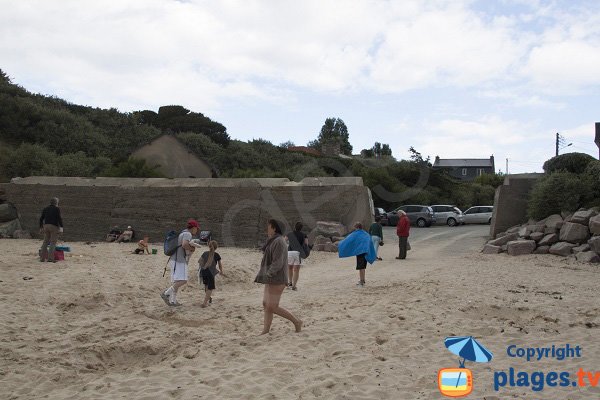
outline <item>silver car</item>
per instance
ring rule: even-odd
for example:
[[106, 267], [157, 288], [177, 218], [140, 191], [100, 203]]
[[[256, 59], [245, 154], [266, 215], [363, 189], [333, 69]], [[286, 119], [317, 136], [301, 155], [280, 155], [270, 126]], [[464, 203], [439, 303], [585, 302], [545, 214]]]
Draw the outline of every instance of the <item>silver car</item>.
[[479, 223], [486, 224], [484, 223], [490, 224], [491, 222], [493, 211], [493, 206], [474, 206], [464, 211], [464, 224], [472, 224]]
[[464, 223], [464, 218], [463, 214], [461, 210], [455, 206], [449, 205], [433, 205], [429, 207], [431, 207], [435, 213], [436, 220], [437, 224], [446, 224], [451, 227], [460, 225]]

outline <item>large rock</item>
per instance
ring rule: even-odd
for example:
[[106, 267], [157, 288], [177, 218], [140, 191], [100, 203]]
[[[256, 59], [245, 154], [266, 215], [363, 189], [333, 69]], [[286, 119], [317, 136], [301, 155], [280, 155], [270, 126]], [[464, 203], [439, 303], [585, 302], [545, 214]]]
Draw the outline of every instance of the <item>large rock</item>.
[[14, 232], [22, 229], [20, 222], [18, 219], [17, 219], [1, 224], [0, 225], [0, 238], [9, 238], [13, 237]]
[[558, 233], [559, 231], [559, 230], [553, 227], [545, 227], [544, 232], [545, 235], [549, 234]]
[[328, 243], [324, 245], [323, 251], [332, 252], [336, 252], [338, 251], [338, 247], [336, 244], [332, 243]]
[[591, 234], [596, 235], [600, 235], [600, 215], [597, 215], [589, 219], [589, 227]]
[[600, 256], [596, 253], [592, 251], [587, 251], [585, 252], [580, 252], [576, 254], [575, 255], [576, 259], [581, 262], [596, 263], [600, 263]]
[[482, 253], [485, 254], [497, 254], [502, 252], [502, 250], [501, 246], [487, 244], [483, 246]]
[[550, 246], [544, 245], [546, 246], [539, 246], [535, 249], [533, 253], [536, 254], [548, 254], [549, 252]]
[[315, 235], [319, 235], [324, 236], [329, 238], [334, 237], [344, 237], [347, 233], [347, 228], [343, 224], [336, 222], [318, 221], [314, 230]]
[[332, 243], [331, 240], [327, 237], [320, 235], [318, 236], [316, 236], [314, 242], [315, 245], [322, 245], [330, 243]]
[[571, 218], [570, 222], [575, 223], [586, 225], [588, 225], [590, 219], [598, 214], [595, 211], [591, 210], [585, 210], [583, 211], [579, 211], [575, 212]]
[[571, 243], [563, 242], [560, 242], [556, 243], [550, 247], [549, 252], [551, 254], [563, 256], [567, 256], [571, 254], [573, 246], [574, 247], [576, 247], [576, 245]]
[[578, 243], [578, 244], [586, 242], [590, 238], [589, 230], [587, 225], [577, 224], [579, 223], [566, 222], [561, 229], [559, 237], [560, 241], [564, 241], [572, 243]]
[[506, 233], [510, 234], [513, 233], [518, 232], [521, 227], [520, 225], [516, 225], [518, 226], [509, 227], [511, 228], [507, 229]]
[[538, 243], [539, 246], [550, 246], [555, 243], [559, 241], [558, 235], [556, 233], [552, 233], [544, 236]]
[[563, 222], [563, 217], [557, 214], [553, 214], [545, 219], [545, 226], [548, 228], [557, 229], [557, 224]]
[[518, 240], [514, 241], [507, 242], [507, 251], [509, 255], [515, 256], [520, 255], [531, 254], [535, 250], [536, 246], [536, 242], [533, 240]]
[[520, 237], [529, 238], [529, 236], [535, 229], [535, 225], [526, 225], [528, 226], [524, 226], [519, 229], [518, 233]]
[[534, 241], [538, 242], [545, 237], [544, 233], [540, 232], [532, 232], [529, 236], [531, 240], [536, 240]]
[[18, 218], [18, 214], [16, 209], [13, 205], [9, 203], [4, 203], [6, 204], [0, 204], [0, 223], [2, 223], [12, 221]]
[[519, 236], [518, 232], [514, 232], [509, 234], [508, 234], [499, 238], [494, 239], [489, 241], [487, 244], [497, 246], [501, 246], [508, 243], [510, 241], [518, 240]]
[[32, 239], [32, 236], [30, 232], [26, 230], [15, 230], [12, 235], [13, 238], [16, 239]]
[[597, 253], [600, 253], [600, 236], [593, 236], [588, 242], [589, 245], [591, 250]]
[[586, 243], [579, 246], [573, 248], [572, 251], [575, 254], [582, 252], [590, 251], [590, 245]]

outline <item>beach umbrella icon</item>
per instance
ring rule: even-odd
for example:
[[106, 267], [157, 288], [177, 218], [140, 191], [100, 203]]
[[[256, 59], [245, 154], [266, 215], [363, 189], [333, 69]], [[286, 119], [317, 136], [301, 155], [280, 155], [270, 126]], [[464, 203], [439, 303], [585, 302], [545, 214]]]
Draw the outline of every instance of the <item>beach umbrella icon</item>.
[[492, 353], [479, 343], [471, 336], [465, 337], [448, 337], [443, 341], [447, 349], [454, 354], [462, 358], [462, 361], [459, 360], [460, 364], [460, 368], [464, 368], [465, 359], [474, 362], [489, 362], [493, 357]]

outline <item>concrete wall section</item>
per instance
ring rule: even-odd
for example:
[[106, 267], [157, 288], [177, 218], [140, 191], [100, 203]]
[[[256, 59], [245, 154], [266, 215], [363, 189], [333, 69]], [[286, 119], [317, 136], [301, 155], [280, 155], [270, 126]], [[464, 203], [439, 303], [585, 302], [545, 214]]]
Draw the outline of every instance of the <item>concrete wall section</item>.
[[513, 226], [523, 223], [527, 221], [527, 203], [529, 199], [529, 194], [535, 183], [544, 174], [517, 174], [506, 176], [503, 185], [499, 186], [496, 190], [494, 202], [494, 211], [490, 228], [490, 237], [495, 238], [497, 234]]
[[148, 234], [153, 242], [161, 242], [167, 230], [184, 228], [188, 218], [197, 218], [203, 230], [211, 230], [214, 236], [221, 244], [229, 246], [254, 247], [266, 239], [266, 223], [269, 218], [281, 220], [290, 228], [298, 221], [302, 221], [309, 232], [320, 220], [335, 221], [350, 226], [356, 221], [360, 221], [367, 226], [371, 222], [370, 191], [362, 185], [362, 178], [307, 178], [301, 182], [291, 182], [286, 179], [183, 179], [85, 178], [31, 177], [22, 179], [15, 179], [5, 187], [8, 199], [17, 207], [23, 227], [33, 233], [37, 232], [40, 213], [52, 197], [59, 197], [65, 226], [64, 239], [72, 241], [90, 240], [95, 241], [102, 240], [112, 225], [133, 225], [137, 236]]

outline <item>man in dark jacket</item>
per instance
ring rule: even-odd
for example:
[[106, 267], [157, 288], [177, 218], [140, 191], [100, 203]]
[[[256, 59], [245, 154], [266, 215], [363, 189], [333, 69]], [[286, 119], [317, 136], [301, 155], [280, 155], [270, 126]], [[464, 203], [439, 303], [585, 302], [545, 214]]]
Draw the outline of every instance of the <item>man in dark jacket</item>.
[[44, 233], [44, 240], [40, 252], [40, 261], [56, 262], [54, 258], [54, 253], [59, 232], [63, 232], [63, 224], [60, 211], [58, 207], [59, 199], [55, 197], [50, 200], [50, 205], [43, 209], [39, 222], [40, 228], [40, 233]]

